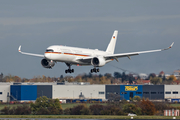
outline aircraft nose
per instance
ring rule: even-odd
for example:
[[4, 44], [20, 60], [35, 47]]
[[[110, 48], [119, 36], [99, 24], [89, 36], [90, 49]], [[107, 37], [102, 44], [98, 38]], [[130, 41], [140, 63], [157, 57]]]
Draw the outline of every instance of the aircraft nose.
[[51, 55], [50, 53], [45, 53], [44, 55], [46, 59], [50, 59]]

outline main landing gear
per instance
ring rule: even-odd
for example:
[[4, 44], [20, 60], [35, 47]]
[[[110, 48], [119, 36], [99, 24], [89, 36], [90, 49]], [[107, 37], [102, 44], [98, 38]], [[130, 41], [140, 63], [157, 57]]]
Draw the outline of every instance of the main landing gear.
[[70, 68], [66, 70], [65, 69], [65, 73], [74, 73], [74, 69], [71, 69], [71, 64], [67, 63], [65, 64]]
[[90, 70], [91, 73], [95, 72], [96, 73], [100, 71], [98, 67], [98, 69], [95, 68]]

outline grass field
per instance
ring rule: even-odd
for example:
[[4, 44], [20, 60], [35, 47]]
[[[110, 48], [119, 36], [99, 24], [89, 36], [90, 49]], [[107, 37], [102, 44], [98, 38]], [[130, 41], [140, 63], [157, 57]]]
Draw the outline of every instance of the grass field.
[[[0, 118], [62, 118], [71, 119], [69, 118], [78, 119], [131, 119], [131, 117], [129, 116], [121, 116], [105, 115], [0, 115]], [[157, 116], [135, 116], [137, 117], [133, 117], [133, 119], [173, 119], [173, 117]], [[180, 116], [179, 116], [177, 117], [176, 118], [176, 119], [180, 119]]]
[[180, 107], [180, 104], [171, 104], [171, 106], [176, 107]]

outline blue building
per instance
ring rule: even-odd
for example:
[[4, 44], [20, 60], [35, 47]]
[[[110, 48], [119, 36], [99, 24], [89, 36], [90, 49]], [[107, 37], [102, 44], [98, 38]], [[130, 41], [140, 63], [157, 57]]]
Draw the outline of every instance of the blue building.
[[14, 98], [18, 100], [36, 100], [37, 96], [37, 85], [11, 85], [10, 89], [11, 97], [12, 95], [11, 100]]
[[130, 98], [133, 98], [135, 96], [140, 96], [142, 99], [143, 95], [143, 85], [106, 85], [105, 89], [106, 93], [106, 99], [116, 99], [114, 98], [122, 100], [126, 99], [124, 100], [130, 100]]
[[38, 97], [45, 96], [49, 98], [52, 98], [52, 85], [11, 85], [10, 88], [11, 101], [15, 100], [22, 101], [27, 101], [25, 100], [31, 101], [36, 100]]
[[120, 85], [120, 92], [121, 100], [126, 99], [126, 100], [130, 100], [130, 98], [133, 98], [135, 96], [140, 96], [142, 99], [143, 95], [143, 86], [141, 85]]

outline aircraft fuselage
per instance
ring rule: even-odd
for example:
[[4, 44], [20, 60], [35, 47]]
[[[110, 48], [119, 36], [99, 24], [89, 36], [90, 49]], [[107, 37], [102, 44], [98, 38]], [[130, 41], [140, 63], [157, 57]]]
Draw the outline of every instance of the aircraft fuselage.
[[[82, 48], [72, 47], [57, 45], [52, 46], [48, 47], [45, 53], [44, 54], [44, 55], [46, 59], [55, 61], [60, 62], [65, 62], [66, 60], [66, 63], [77, 65], [91, 65], [91, 63], [89, 62], [85, 62], [79, 61], [79, 59], [87, 57], [96, 57], [104, 55], [110, 55], [107, 52], [98, 50], [99, 49], [90, 49]], [[107, 60], [106, 63], [110, 61], [113, 61], [111, 60]]]

